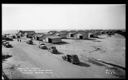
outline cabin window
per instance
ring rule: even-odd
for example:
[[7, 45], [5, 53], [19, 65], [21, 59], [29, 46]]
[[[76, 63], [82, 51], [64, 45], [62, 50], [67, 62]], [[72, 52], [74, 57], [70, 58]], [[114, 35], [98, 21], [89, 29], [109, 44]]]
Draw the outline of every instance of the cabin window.
[[71, 37], [73, 37], [73, 34], [70, 34]]

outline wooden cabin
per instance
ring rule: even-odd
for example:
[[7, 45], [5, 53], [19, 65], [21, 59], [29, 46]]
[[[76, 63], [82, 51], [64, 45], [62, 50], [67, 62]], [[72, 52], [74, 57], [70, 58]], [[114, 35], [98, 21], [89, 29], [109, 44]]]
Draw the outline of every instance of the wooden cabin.
[[33, 38], [33, 37], [35, 33], [35, 31], [19, 31], [18, 34], [19, 35], [22, 37], [24, 36], [28, 38]]
[[57, 33], [56, 32], [56, 36], [58, 36], [62, 39], [67, 39], [68, 31], [61, 31]]
[[91, 38], [91, 33], [89, 32], [77, 32], [79, 33], [75, 34], [74, 38], [77, 39], [87, 39]]
[[42, 33], [36, 33], [34, 36], [35, 41], [36, 40], [39, 40], [40, 42], [41, 38], [42, 37], [46, 34]]
[[61, 38], [58, 36], [45, 36], [43, 39], [44, 42], [51, 43], [58, 43], [62, 42]]
[[70, 39], [74, 39], [75, 38], [75, 34], [78, 32], [74, 31], [69, 31], [68, 35], [67, 33], [67, 38]]

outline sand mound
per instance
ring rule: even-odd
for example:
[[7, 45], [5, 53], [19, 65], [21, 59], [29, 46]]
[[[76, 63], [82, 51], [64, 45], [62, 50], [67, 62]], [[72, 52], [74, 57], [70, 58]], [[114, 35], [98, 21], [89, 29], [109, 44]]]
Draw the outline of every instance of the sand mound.
[[114, 36], [113, 34], [113, 37], [118, 38], [126, 38], [124, 36], [119, 34], [115, 34]]

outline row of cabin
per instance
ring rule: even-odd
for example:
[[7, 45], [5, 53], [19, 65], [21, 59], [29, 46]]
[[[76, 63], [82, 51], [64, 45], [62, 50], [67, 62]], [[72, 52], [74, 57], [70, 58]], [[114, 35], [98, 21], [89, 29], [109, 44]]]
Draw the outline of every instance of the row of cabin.
[[68, 32], [67, 38], [72, 39], [89, 39], [93, 37], [95, 35], [93, 33], [85, 32], [70, 32], [69, 34]]
[[61, 38], [59, 36], [55, 36], [54, 34], [54, 37], [51, 33], [49, 34], [40, 33], [36, 33], [33, 31], [20, 31], [16, 34], [22, 37], [30, 38], [34, 38], [33, 39], [45, 42], [50, 43], [58, 43], [62, 42]]
[[45, 42], [50, 43], [61, 43], [62, 41], [62, 39], [58, 36], [48, 36], [42, 40]]
[[21, 30], [16, 34], [19, 36], [29, 38], [33, 38], [34, 34], [35, 36], [35, 31], [21, 31]]
[[95, 35], [93, 34], [88, 32], [84, 32], [72, 31], [62, 31], [58, 32], [52, 31], [47, 34], [41, 33], [36, 33], [33, 31], [19, 31], [18, 34], [19, 35], [23, 37], [24, 36], [26, 36], [28, 38], [32, 38], [36, 40], [43, 41], [49, 43], [59, 43], [63, 41], [60, 39], [88, 39], [92, 37], [93, 36]]
[[37, 40], [46, 42], [51, 43], [58, 43], [62, 41], [61, 39], [85, 39], [96, 38], [99, 36], [97, 35], [107, 34], [105, 33], [109, 34], [113, 34], [113, 31], [104, 31], [100, 30], [102, 31], [93, 30], [91, 31], [58, 31], [60, 32], [54, 31], [50, 31], [46, 34], [42, 33], [37, 33], [34, 31], [20, 31], [19, 30], [18, 35], [22, 36], [26, 36], [28, 38], [32, 38]]
[[6, 34], [2, 35], [2, 38], [8, 38], [15, 39], [16, 37], [16, 35], [14, 34]]
[[55, 34], [54, 35], [58, 36], [63, 39], [88, 39], [93, 37], [97, 35], [93, 35], [95, 34], [88, 32], [86, 32], [82, 31], [84, 32], [71, 31], [60, 31], [62, 32], [58, 32]]
[[100, 31], [95, 30], [89, 31], [90, 30], [86, 31], [78, 30], [80, 31], [71, 30], [73, 31], [58, 31], [60, 32], [54, 31], [49, 31], [48, 34], [53, 35], [59, 36], [61, 39], [84, 39], [97, 38], [98, 36], [99, 35], [103, 33]]

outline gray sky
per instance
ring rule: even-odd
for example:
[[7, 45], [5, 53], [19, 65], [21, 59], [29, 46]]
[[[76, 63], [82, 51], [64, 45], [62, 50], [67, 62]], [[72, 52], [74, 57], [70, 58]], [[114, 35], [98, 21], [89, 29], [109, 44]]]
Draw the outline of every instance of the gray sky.
[[125, 4], [2, 4], [2, 30], [17, 30], [21, 29], [25, 30], [30, 29], [34, 29], [39, 30], [44, 29], [69, 29], [67, 30], [74, 29], [125, 29], [125, 16], [126, 18], [125, 9]]

